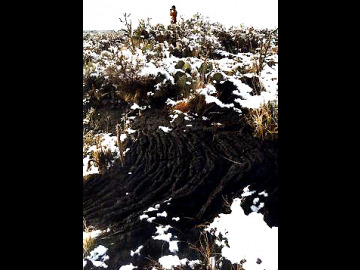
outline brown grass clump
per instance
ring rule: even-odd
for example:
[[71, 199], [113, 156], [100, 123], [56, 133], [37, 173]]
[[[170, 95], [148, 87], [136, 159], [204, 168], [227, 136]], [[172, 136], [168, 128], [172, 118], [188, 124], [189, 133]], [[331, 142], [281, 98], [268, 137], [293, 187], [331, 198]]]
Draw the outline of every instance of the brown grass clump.
[[248, 117], [248, 122], [250, 126], [254, 128], [254, 136], [263, 140], [268, 139], [272, 140], [278, 138], [278, 105], [270, 102], [266, 104], [262, 104], [259, 108], [255, 109], [250, 109]]
[[[90, 237], [84, 238], [83, 239], [83, 258], [84, 258], [89, 255], [89, 254], [91, 250], [94, 245], [94, 239], [89, 236]], [[87, 226], [86, 221], [87, 220], [83, 219], [83, 232], [89, 233], [90, 231], [89, 227]]]
[[205, 96], [197, 93], [196, 94], [192, 94], [188, 100], [185, 100], [178, 103], [171, 109], [176, 110], [178, 110], [184, 113], [191, 112], [201, 115], [204, 110], [206, 107]]
[[176, 104], [173, 108], [174, 110], [178, 110], [184, 113], [188, 112], [190, 109], [190, 105], [189, 101], [182, 101], [184, 102], [180, 102]]

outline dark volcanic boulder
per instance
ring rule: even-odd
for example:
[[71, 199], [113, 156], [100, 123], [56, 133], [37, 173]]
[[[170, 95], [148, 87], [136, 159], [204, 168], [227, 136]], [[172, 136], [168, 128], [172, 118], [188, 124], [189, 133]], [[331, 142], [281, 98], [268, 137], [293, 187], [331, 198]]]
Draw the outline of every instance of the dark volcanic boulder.
[[261, 92], [265, 91], [265, 89], [259, 78], [260, 77], [253, 75], [255, 76], [249, 77], [245, 76], [241, 77], [241, 81], [246, 84], [253, 89], [250, 93], [250, 95], [260, 95]]

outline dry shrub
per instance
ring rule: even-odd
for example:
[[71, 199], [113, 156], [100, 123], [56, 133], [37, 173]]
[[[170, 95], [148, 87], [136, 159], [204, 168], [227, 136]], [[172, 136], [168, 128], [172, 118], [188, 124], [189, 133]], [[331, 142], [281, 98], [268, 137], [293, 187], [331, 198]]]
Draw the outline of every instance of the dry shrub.
[[184, 102], [180, 102], [175, 105], [173, 109], [176, 110], [178, 110], [184, 113], [188, 112], [190, 110], [190, 106], [188, 105], [190, 105], [188, 101], [182, 101]]
[[[83, 239], [83, 258], [84, 258], [89, 255], [89, 254], [91, 250], [94, 245], [94, 239], [90, 237]], [[83, 220], [83, 232], [89, 233], [90, 231], [89, 227], [87, 226], [85, 218]]]
[[99, 169], [99, 173], [102, 174], [111, 163], [113, 159], [113, 155], [110, 149], [103, 149], [103, 147], [99, 147], [101, 148], [99, 149], [93, 153], [93, 161], [97, 164]]
[[206, 107], [205, 96], [197, 93], [190, 95], [189, 99], [187, 99], [176, 104], [172, 109], [174, 110], [178, 110], [184, 113], [190, 112], [200, 114], [198, 115], [202, 115], [203, 112]]
[[[201, 261], [201, 265], [204, 266], [200, 269], [205, 269], [209, 270], [212, 269], [216, 269], [217, 260], [218, 260], [220, 255], [222, 254], [217, 252], [217, 248], [215, 243], [211, 236], [211, 234], [203, 230], [202, 229], [199, 233], [199, 237], [195, 244], [189, 243], [188, 242], [189, 247], [195, 251], [199, 257]], [[196, 227], [200, 228], [204, 228], [204, 224], [201, 224]]]
[[263, 104], [257, 109], [250, 109], [248, 117], [248, 122], [250, 126], [254, 128], [254, 136], [263, 140], [268, 139], [272, 140], [278, 138], [278, 107], [276, 103], [267, 102], [269, 103]]
[[190, 110], [191, 111], [198, 114], [198, 115], [202, 115], [204, 111], [207, 106], [207, 104], [205, 100], [205, 96], [196, 93], [196, 94], [192, 96], [193, 97], [189, 100], [189, 104]]

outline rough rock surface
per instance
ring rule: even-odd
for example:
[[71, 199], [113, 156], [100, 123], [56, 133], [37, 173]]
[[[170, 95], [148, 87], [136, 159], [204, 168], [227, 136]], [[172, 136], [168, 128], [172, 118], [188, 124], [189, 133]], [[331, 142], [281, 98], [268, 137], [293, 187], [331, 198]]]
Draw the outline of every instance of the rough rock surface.
[[[156, 261], [162, 256], [173, 254], [169, 250], [169, 242], [152, 239], [156, 232], [156, 225], [170, 225], [171, 240], [179, 241], [177, 255], [181, 258], [195, 259], [199, 258], [189, 244], [198, 241], [201, 225], [211, 221], [219, 213], [229, 211], [225, 203], [240, 195], [243, 188], [248, 185], [255, 190], [266, 190], [269, 195], [263, 198], [265, 206], [260, 210], [269, 226], [278, 226], [277, 200], [278, 184], [278, 148], [277, 141], [262, 141], [254, 137], [239, 117], [231, 110], [212, 107], [205, 112], [209, 121], [191, 121], [191, 126], [187, 126], [183, 118], [179, 117], [170, 125], [168, 115], [163, 109], [148, 109], [133, 123], [133, 129], [140, 130], [135, 140], [127, 140], [127, 147], [131, 149], [126, 155], [124, 168], [116, 164], [101, 175], [95, 175], [83, 183], [83, 213], [87, 223], [101, 230], [111, 229], [96, 240], [96, 245], [103, 245], [108, 248], [107, 254], [110, 258], [106, 262], [108, 269], [118, 270], [121, 266], [133, 263], [139, 269], [151, 269], [152, 260]], [[149, 218], [155, 217], [152, 222], [140, 218], [148, 208], [158, 204], [161, 206], [155, 211], [145, 212]], [[246, 213], [249, 213], [253, 198], [249, 195], [242, 205]], [[136, 249], [143, 244], [140, 254], [131, 256], [130, 251]], [[209, 123], [219, 121], [225, 124], [215, 129]], [[171, 127], [171, 132], [167, 133], [158, 128], [160, 125]], [[89, 260], [84, 269], [103, 269], [93, 266]], [[167, 212], [167, 217], [157, 214]], [[173, 220], [174, 217], [181, 217], [178, 221]]]

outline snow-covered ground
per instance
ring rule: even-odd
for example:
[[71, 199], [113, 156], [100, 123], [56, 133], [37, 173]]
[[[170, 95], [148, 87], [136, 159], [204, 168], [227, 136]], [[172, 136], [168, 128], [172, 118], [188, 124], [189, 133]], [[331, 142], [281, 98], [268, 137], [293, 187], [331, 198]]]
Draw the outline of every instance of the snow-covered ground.
[[[222, 74], [225, 80], [232, 82], [237, 88], [232, 94], [240, 97], [233, 100], [238, 103], [243, 107], [252, 108], [258, 108], [263, 104], [269, 102], [278, 102], [278, 66], [277, 64], [278, 58], [277, 54], [268, 57], [276, 63], [272, 68], [266, 64], [260, 75], [259, 79], [265, 89], [260, 95], [250, 95], [252, 88], [241, 81], [241, 74], [237, 75], [226, 75], [226, 71], [234, 69], [241, 60], [242, 65], [248, 65], [252, 61], [247, 57], [248, 53], [240, 53], [236, 55], [238, 61], [225, 57], [220, 60], [207, 60], [217, 66], [214, 71]], [[138, 60], [143, 64], [143, 68], [140, 73], [144, 76], [150, 75], [165, 74], [167, 79], [174, 84], [174, 76], [177, 70], [174, 66], [182, 59], [174, 56], [170, 56], [157, 62], [158, 68], [152, 63], [146, 62], [146, 58], [141, 50], [137, 50], [133, 56], [129, 50], [122, 50], [121, 54], [126, 55], [130, 54], [132, 61]], [[193, 91], [205, 96], [206, 103], [214, 103], [223, 108], [230, 108], [241, 115], [242, 111], [234, 106], [234, 103], [225, 104], [216, 97], [217, 91], [213, 84], [208, 84], [204, 87]], [[118, 150], [116, 147], [116, 135], [105, 134], [99, 134], [104, 140], [102, 146], [109, 149], [118, 156]], [[89, 165], [90, 156], [88, 155], [84, 158], [83, 167], [83, 175], [98, 173], [96, 164], [92, 163]], [[189, 100], [187, 98], [176, 101], [169, 99], [164, 103], [173, 107], [177, 104]], [[202, 61], [194, 57], [188, 57], [189, 63], [197, 63], [197, 67], [201, 65]], [[121, 141], [125, 140], [128, 135], [136, 131], [129, 128], [125, 133], [121, 134]], [[129, 108], [132, 110], [146, 110], [146, 106], [140, 106], [135, 103]], [[168, 114], [172, 119], [170, 123], [176, 119], [179, 114], [184, 114], [180, 111], [175, 109], [174, 114]], [[159, 129], [166, 133], [171, 132], [172, 128], [165, 126], [159, 126]], [[98, 65], [99, 69], [98, 73], [104, 72], [105, 67]], [[190, 121], [193, 116], [185, 115], [185, 119]], [[98, 151], [93, 146], [87, 151]], [[246, 74], [246, 76], [251, 78], [255, 74]], [[101, 59], [102, 54], [96, 56]]]
[[[274, 227], [270, 228], [264, 220], [263, 215], [257, 212], [259, 208], [255, 207], [251, 207], [253, 211], [247, 216], [241, 206], [241, 199], [254, 193], [257, 191], [249, 191], [245, 188], [241, 198], [236, 198], [231, 205], [231, 214], [221, 214], [205, 229], [208, 231], [213, 231], [216, 236], [218, 237], [220, 233], [228, 240], [228, 246], [218, 241], [219, 246], [223, 244], [222, 255], [233, 263], [238, 263], [246, 261], [242, 264], [245, 270], [278, 270], [278, 228]], [[265, 192], [257, 194], [260, 196], [266, 196]], [[254, 200], [256, 204], [257, 197]]]

